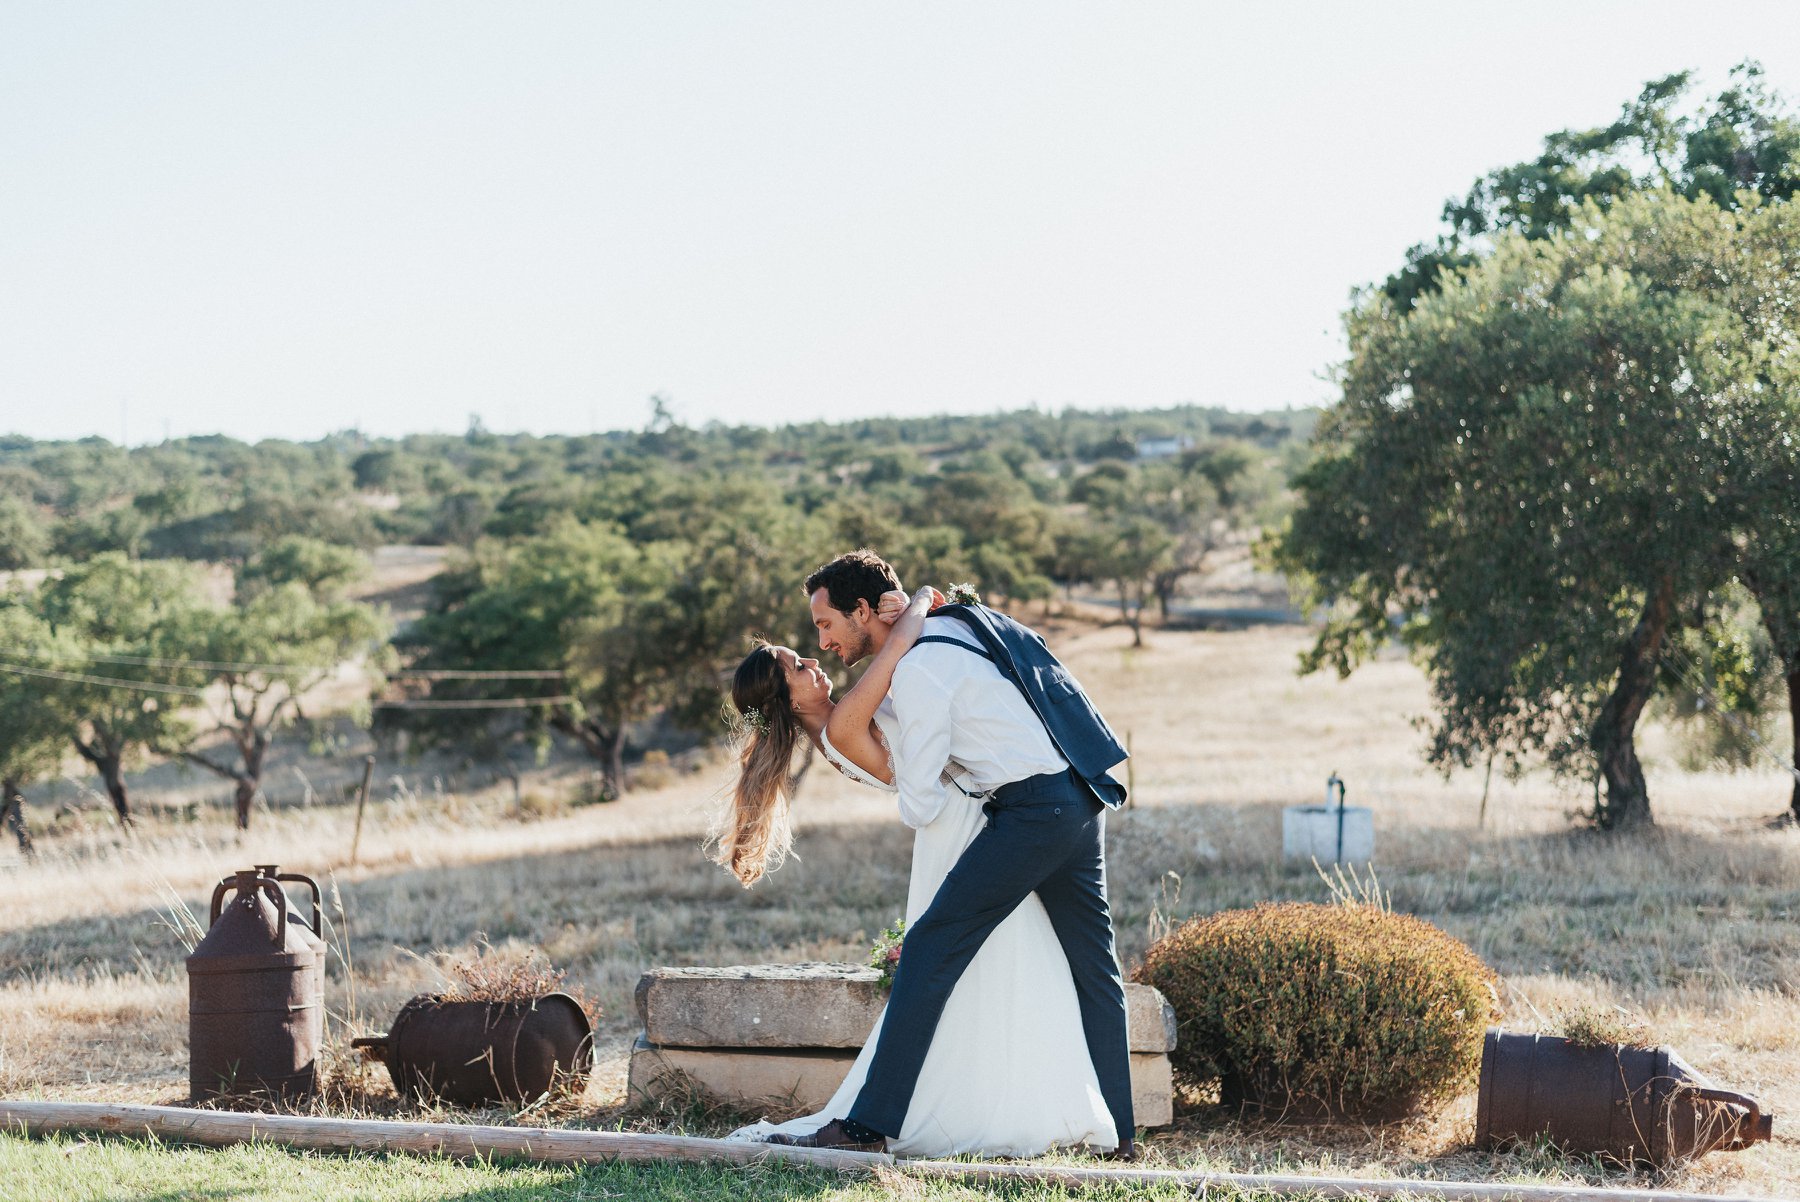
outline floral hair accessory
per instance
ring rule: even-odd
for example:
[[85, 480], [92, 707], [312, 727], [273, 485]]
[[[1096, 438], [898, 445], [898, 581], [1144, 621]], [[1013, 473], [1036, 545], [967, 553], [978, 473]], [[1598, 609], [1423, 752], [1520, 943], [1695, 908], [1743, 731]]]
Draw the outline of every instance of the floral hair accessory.
[[980, 595], [971, 582], [948, 584], [943, 591], [951, 604], [980, 604]]
[[760, 707], [739, 712], [745, 726], [760, 736], [767, 735], [769, 731], [769, 719], [765, 712]]

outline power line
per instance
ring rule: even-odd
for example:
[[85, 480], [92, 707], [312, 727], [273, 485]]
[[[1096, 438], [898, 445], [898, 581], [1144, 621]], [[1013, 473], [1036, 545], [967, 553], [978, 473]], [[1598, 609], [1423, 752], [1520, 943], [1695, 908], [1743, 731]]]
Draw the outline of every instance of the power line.
[[562, 679], [566, 674], [561, 670], [426, 670], [404, 669], [386, 675], [394, 679], [450, 680], [463, 679]]
[[[109, 663], [174, 668], [186, 668], [215, 671], [310, 671], [317, 670], [320, 665], [303, 665], [226, 661], [211, 661], [128, 655], [96, 652], [81, 654], [78, 658], [86, 662]], [[11, 655], [22, 655], [40, 659], [65, 659], [55, 653], [25, 648], [0, 648], [0, 652]]]
[[[102, 653], [85, 653], [79, 657], [85, 662], [108, 663], [231, 672], [240, 671], [316, 671], [321, 666], [240, 661], [212, 661]], [[560, 670], [533, 669], [525, 670], [427, 670], [403, 669], [386, 675], [395, 679], [561, 679], [565, 674]], [[62, 659], [55, 653], [26, 648], [0, 648], [0, 653], [42, 659]]]
[[[90, 684], [127, 690], [182, 695], [204, 699], [205, 690], [183, 686], [62, 672], [0, 662], [0, 670], [20, 675], [68, 682]], [[468, 710], [522, 708], [538, 705], [567, 704], [578, 700], [572, 695], [486, 699], [381, 701], [373, 703], [373, 708], [428, 710]]]
[[374, 703], [372, 708], [427, 710], [462, 710], [524, 708], [529, 706], [572, 703], [578, 699], [572, 695], [558, 695], [541, 697], [521, 697], [496, 699], [383, 701]]
[[204, 698], [204, 690], [182, 686], [61, 672], [12, 664], [0, 663], [0, 670], [20, 675], [77, 683], [84, 683], [140, 691], [177, 694]]

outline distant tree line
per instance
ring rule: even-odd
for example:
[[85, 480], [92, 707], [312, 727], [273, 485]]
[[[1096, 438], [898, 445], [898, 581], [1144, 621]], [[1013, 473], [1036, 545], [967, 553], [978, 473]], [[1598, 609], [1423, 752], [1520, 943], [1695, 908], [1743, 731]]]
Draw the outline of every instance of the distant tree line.
[[[1317, 416], [1309, 410], [1249, 415], [1189, 406], [1152, 412], [1040, 412], [762, 427], [686, 426], [656, 397], [644, 428], [589, 436], [501, 436], [472, 421], [464, 435], [373, 439], [348, 431], [309, 444], [196, 437], [126, 450], [96, 438], [55, 444], [0, 437], [0, 567], [12, 573], [0, 599], [0, 777], [9, 821], [23, 840], [22, 789], [75, 753], [100, 775], [123, 823], [131, 820], [127, 767], [147, 754], [180, 757], [231, 782], [238, 821], [247, 825], [276, 733], [296, 719], [308, 688], [347, 659], [361, 661], [389, 701], [426, 700], [434, 707], [375, 710], [376, 734], [508, 757], [564, 740], [592, 755], [611, 795], [624, 791], [631, 738], [652, 723], [716, 731], [722, 676], [755, 634], [805, 647], [813, 642], [797, 583], [826, 556], [853, 545], [878, 546], [912, 582], [967, 580], [1011, 604], [1048, 599], [1058, 584], [1104, 587], [1138, 634], [1148, 604], [1167, 612], [1183, 580], [1219, 545], [1278, 517]], [[434, 543], [455, 549], [422, 620], [396, 633], [370, 605], [347, 599], [375, 546], [391, 543]], [[471, 678], [479, 672], [538, 672], [538, 677]]]

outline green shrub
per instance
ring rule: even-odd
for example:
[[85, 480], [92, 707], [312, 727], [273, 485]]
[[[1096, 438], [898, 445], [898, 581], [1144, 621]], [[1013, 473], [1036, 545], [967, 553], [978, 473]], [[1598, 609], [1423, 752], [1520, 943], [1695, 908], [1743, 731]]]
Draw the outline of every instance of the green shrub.
[[1362, 903], [1327, 905], [1289, 902], [1193, 918], [1154, 943], [1136, 977], [1160, 990], [1178, 1015], [1179, 1037], [1171, 1062], [1180, 1078], [1195, 1086], [1218, 1079], [1224, 1103], [1276, 1115], [1386, 1119], [1398, 1117], [1425, 1103], [1453, 1096], [1475, 1080], [1486, 1026], [1496, 1015], [1493, 972], [1462, 943], [1423, 920]]

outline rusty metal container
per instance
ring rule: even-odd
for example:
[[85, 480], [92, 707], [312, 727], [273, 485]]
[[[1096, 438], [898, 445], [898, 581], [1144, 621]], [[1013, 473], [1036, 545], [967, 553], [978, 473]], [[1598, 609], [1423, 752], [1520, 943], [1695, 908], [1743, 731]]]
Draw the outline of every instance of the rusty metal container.
[[195, 1100], [258, 1096], [292, 1099], [314, 1092], [318, 1055], [323, 1039], [323, 944], [316, 934], [289, 920], [288, 899], [279, 882], [252, 867], [222, 880], [213, 892], [208, 932], [186, 961], [189, 982], [190, 1042], [190, 1091]]
[[290, 882], [305, 885], [309, 892], [309, 919], [296, 911], [292, 893], [287, 896], [287, 922], [317, 955], [320, 967], [316, 979], [320, 1012], [324, 1013], [324, 988], [329, 957], [327, 944], [322, 935], [322, 890], [314, 879], [299, 873], [282, 873], [277, 864], [255, 865], [256, 872], [284, 886], [283, 893], [288, 893], [285, 887]]
[[418, 995], [405, 1004], [385, 1035], [354, 1039], [352, 1044], [386, 1065], [397, 1089], [414, 1097], [473, 1107], [505, 1102], [524, 1103], [556, 1087], [584, 1088], [593, 1066], [592, 1026], [580, 1004], [567, 994], [555, 993], [533, 999], [501, 1002], [446, 1000], [433, 995]]
[[1490, 1030], [1485, 1038], [1479, 1082], [1476, 1146], [1484, 1149], [1545, 1136], [1568, 1151], [1598, 1155], [1625, 1164], [1637, 1163], [1663, 1167], [1713, 1151], [1734, 1151], [1771, 1138], [1772, 1119], [1752, 1096], [1720, 1089], [1668, 1047], [1643, 1048], [1620, 1045], [1578, 1045], [1558, 1037]]

